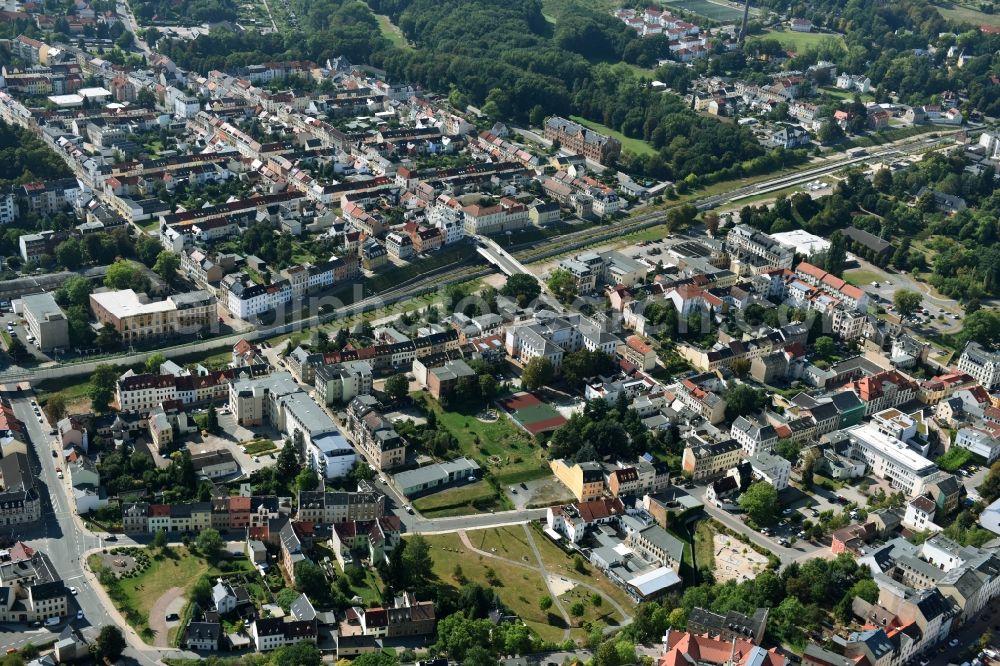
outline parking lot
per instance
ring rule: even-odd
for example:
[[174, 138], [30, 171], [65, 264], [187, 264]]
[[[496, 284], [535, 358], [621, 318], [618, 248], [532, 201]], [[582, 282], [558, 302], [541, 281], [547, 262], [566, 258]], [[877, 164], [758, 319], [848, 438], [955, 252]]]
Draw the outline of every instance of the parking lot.
[[20, 340], [35, 360], [40, 363], [51, 361], [51, 357], [41, 352], [33, 343], [34, 341], [29, 332], [23, 323], [21, 318], [8, 311], [3, 314], [2, 323], [5, 331], [12, 337]]
[[[237, 424], [234, 415], [225, 412], [225, 408], [217, 408], [220, 431], [219, 435], [206, 434], [196, 431], [183, 436], [184, 447], [192, 454], [224, 449], [230, 451], [245, 476], [258, 470], [275, 464], [280, 449], [283, 445], [284, 439], [278, 432], [270, 428], [249, 429]], [[258, 455], [243, 453], [243, 445], [250, 440], [271, 439], [275, 446], [275, 450]], [[158, 453], [150, 443], [150, 452], [159, 467], [167, 467], [171, 461]], [[192, 417], [205, 412], [204, 407], [190, 411]]]

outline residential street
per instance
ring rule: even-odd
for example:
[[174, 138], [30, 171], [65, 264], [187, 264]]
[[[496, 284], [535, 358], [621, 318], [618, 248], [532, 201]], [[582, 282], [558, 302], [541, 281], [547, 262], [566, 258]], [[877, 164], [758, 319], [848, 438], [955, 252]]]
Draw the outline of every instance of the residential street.
[[[64, 480], [58, 479], [56, 468], [62, 464], [51, 455], [53, 437], [48, 435], [50, 427], [46, 422], [39, 423], [29, 399], [29, 394], [11, 400], [15, 415], [25, 423], [36, 455], [28, 455], [40, 481], [38, 488], [43, 500], [43, 521], [14, 535], [33, 548], [45, 552], [68, 587], [79, 589], [70, 606], [70, 622], [82, 630], [87, 638], [95, 637], [101, 626], [111, 623], [123, 628], [127, 625], [114, 608], [104, 605], [111, 602], [97, 592], [98, 583], [84, 568], [87, 552], [100, 549], [104, 545], [101, 537], [87, 530], [73, 511], [69, 491], [68, 474]], [[31, 629], [22, 625], [3, 625], [0, 629], [3, 644], [9, 647], [47, 640], [46, 636], [57, 634], [66, 626], [65, 622], [50, 629]], [[159, 651], [144, 645], [130, 629], [124, 633], [129, 644], [122, 663], [156, 664], [164, 654], [180, 654], [179, 650]], [[119, 535], [116, 545], [134, 545], [135, 541]], [[77, 609], [83, 610], [85, 618], [77, 622], [75, 618]]]

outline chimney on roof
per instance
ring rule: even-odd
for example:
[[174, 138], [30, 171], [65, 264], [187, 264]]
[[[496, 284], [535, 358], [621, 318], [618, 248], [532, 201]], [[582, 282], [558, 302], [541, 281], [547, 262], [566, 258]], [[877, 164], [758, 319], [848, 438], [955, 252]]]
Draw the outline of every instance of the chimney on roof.
[[669, 645], [670, 629], [668, 626], [663, 637], [664, 646], [663, 653], [666, 654], [669, 650]]

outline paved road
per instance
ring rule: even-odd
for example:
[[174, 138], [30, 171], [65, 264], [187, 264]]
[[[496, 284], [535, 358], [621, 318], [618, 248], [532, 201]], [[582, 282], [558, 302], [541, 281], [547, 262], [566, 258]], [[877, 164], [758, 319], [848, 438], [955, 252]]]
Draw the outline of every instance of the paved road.
[[[39, 489], [43, 499], [43, 517], [41, 523], [16, 535], [32, 547], [47, 553], [57, 571], [67, 585], [78, 589], [78, 595], [73, 598], [70, 607], [70, 621], [88, 637], [95, 637], [101, 626], [108, 624], [123, 625], [120, 621], [109, 613], [104, 601], [94, 587], [95, 583], [87, 580], [84, 566], [87, 553], [103, 546], [102, 536], [91, 533], [75, 515], [70, 498], [68, 479], [58, 480], [57, 467], [61, 467], [60, 459], [52, 457], [52, 437], [48, 435], [50, 427], [46, 422], [40, 423], [27, 396], [11, 400], [15, 415], [25, 423], [33, 448], [30, 456], [32, 468], [40, 481]], [[127, 635], [131, 640], [124, 657], [140, 664], [156, 664], [160, 653], [135, 645], [136, 639]], [[33, 631], [16, 625], [8, 627], [11, 646], [31, 641], [38, 642], [38, 636], [52, 633], [47, 630]], [[120, 536], [117, 545], [133, 545], [134, 541]], [[84, 611], [84, 620], [75, 620], [77, 610]], [[56, 633], [66, 626], [64, 622], [54, 629]], [[162, 654], [179, 654], [178, 650], [171, 650]]]

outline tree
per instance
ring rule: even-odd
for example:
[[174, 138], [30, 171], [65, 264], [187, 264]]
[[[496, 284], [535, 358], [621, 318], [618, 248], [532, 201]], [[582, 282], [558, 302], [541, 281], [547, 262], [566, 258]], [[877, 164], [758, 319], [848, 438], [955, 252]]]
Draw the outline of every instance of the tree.
[[122, 654], [125, 648], [126, 644], [124, 637], [120, 629], [113, 625], [106, 625], [101, 628], [96, 641], [96, 648], [100, 657], [112, 662], [116, 661]]
[[275, 479], [285, 487], [296, 477], [300, 468], [298, 457], [295, 447], [290, 440], [286, 440], [279, 453], [277, 461], [275, 465]]
[[478, 379], [479, 394], [483, 401], [490, 403], [496, 395], [498, 389], [496, 380], [491, 374], [481, 374]]
[[301, 592], [309, 591], [310, 595], [328, 587], [325, 575], [320, 567], [309, 560], [301, 560], [294, 565], [294, 581], [296, 588]]
[[536, 390], [551, 383], [554, 378], [554, 369], [550, 360], [540, 356], [530, 359], [523, 369], [521, 378], [523, 387], [530, 391]]
[[778, 499], [777, 492], [771, 484], [762, 481], [753, 484], [740, 496], [739, 503], [741, 507], [748, 515], [752, 521], [758, 525], [770, 525], [775, 519], [778, 512]]
[[378, 651], [362, 654], [350, 661], [351, 666], [398, 666], [400, 662], [398, 658], [385, 652]]
[[958, 343], [963, 346], [973, 340], [983, 345], [991, 345], [1000, 338], [1000, 314], [990, 309], [978, 309], [964, 318], [962, 331], [957, 336]]
[[576, 280], [572, 273], [567, 270], [559, 268], [553, 271], [547, 281], [547, 285], [549, 289], [561, 303], [570, 303], [577, 295], [577, 289]]
[[883, 167], [876, 171], [872, 179], [872, 184], [875, 189], [880, 192], [885, 193], [889, 192], [892, 188], [893, 182], [893, 178], [891, 170]]
[[317, 474], [314, 470], [307, 466], [302, 468], [302, 469], [295, 478], [294, 484], [297, 491], [311, 491], [316, 489], [319, 485], [319, 479]]
[[552, 607], [553, 603], [552, 598], [548, 595], [543, 595], [539, 600], [539, 608], [543, 611], [548, 611]]
[[406, 569], [408, 578], [413, 585], [418, 588], [426, 586], [433, 577], [433, 561], [430, 555], [430, 546], [424, 537], [418, 534], [407, 540], [402, 552], [402, 561]]
[[91, 376], [90, 385], [88, 392], [94, 410], [98, 412], [106, 412], [110, 403], [114, 396], [114, 391], [116, 383], [118, 379], [118, 372], [114, 367], [106, 364], [102, 364], [97, 366]]
[[847, 238], [838, 230], [832, 233], [830, 237], [830, 247], [826, 252], [826, 256], [824, 266], [827, 272], [839, 277], [842, 276], [847, 260]]
[[48, 422], [54, 424], [61, 420], [66, 415], [66, 405], [64, 397], [57, 393], [50, 396], [46, 402], [44, 409]]
[[81, 276], [72, 276], [65, 280], [56, 292], [56, 298], [59, 303], [64, 306], [80, 306], [86, 308], [89, 304], [89, 296], [93, 289], [93, 285], [91, 281]]
[[387, 379], [384, 386], [384, 390], [387, 395], [392, 401], [397, 402], [401, 401], [407, 396], [409, 389], [409, 381], [405, 374], [401, 373], [397, 373]]
[[216, 434], [220, 431], [220, 427], [218, 419], [218, 414], [214, 405], [211, 405], [208, 410], [206, 416], [205, 428], [209, 433]]
[[985, 502], [991, 503], [1000, 497], [1000, 462], [995, 462], [990, 468], [990, 470], [983, 482], [978, 489]]
[[220, 533], [216, 530], [212, 528], [206, 528], [199, 532], [198, 536], [195, 543], [199, 552], [210, 560], [214, 560], [218, 558], [223, 547], [223, 542]]
[[739, 384], [725, 391], [724, 397], [726, 401], [726, 418], [731, 421], [740, 415], [754, 414], [764, 406], [766, 399], [766, 393], [762, 390], [756, 390], [746, 384]]
[[801, 444], [791, 439], [781, 438], [775, 445], [775, 452], [780, 456], [791, 462], [794, 466], [797, 460], [802, 448]]
[[135, 253], [140, 262], [151, 268], [155, 265], [159, 255], [163, 250], [163, 246], [154, 237], [143, 235], [136, 241], [135, 248]]
[[177, 272], [180, 267], [180, 256], [168, 250], [164, 250], [159, 253], [153, 268], [154, 272], [158, 275], [169, 285], [174, 286], [178, 281], [178, 276]]
[[835, 345], [833, 339], [828, 336], [821, 336], [815, 341], [814, 348], [817, 355], [824, 360], [830, 360], [835, 352]]
[[138, 292], [144, 292], [148, 291], [149, 285], [148, 279], [137, 266], [126, 260], [122, 259], [117, 259], [107, 270], [105, 274], [104, 285], [110, 289], [119, 290], [132, 289]]
[[316, 646], [310, 642], [299, 642], [288, 645], [284, 645], [273, 652], [269, 662], [270, 666], [320, 666], [322, 663], [322, 657]]
[[74, 270], [80, 267], [83, 262], [83, 248], [79, 240], [72, 236], [55, 247], [55, 257], [58, 264], [69, 270]]
[[276, 595], [275, 600], [279, 607], [281, 607], [287, 614], [292, 604], [301, 594], [294, 589], [285, 587]]
[[582, 602], [577, 601], [570, 606], [569, 613], [575, 617], [580, 617], [584, 614], [586, 609]]
[[167, 547], [167, 535], [165, 529], [158, 529], [154, 535], [154, 538], [152, 542], [152, 547], [162, 550]]
[[535, 300], [541, 293], [541, 287], [537, 279], [533, 276], [519, 273], [509, 277], [500, 292], [502, 295], [516, 300], [521, 307], [525, 306]]
[[148, 357], [145, 363], [145, 372], [149, 374], [160, 374], [160, 366], [167, 361], [166, 356], [161, 352], [155, 352]]
[[7, 352], [12, 359], [16, 362], [19, 363], [27, 359], [29, 356], [28, 350], [20, 338], [13, 338], [7, 348]]
[[899, 289], [894, 292], [893, 299], [893, 303], [898, 313], [902, 316], [909, 316], [920, 309], [922, 301], [922, 296], [918, 293], [914, 291], [906, 289]]
[[703, 219], [707, 233], [714, 237], [719, 228], [720, 219], [718, 213], [714, 211], [709, 211], [704, 214]]
[[104, 324], [100, 329], [95, 339], [95, 343], [104, 350], [119, 348], [122, 344], [122, 337], [120, 333], [117, 329], [110, 325]]
[[612, 372], [615, 367], [615, 361], [604, 352], [583, 350], [566, 354], [560, 367], [560, 372], [567, 385], [574, 388], [580, 385], [584, 380], [600, 374], [606, 374]]

